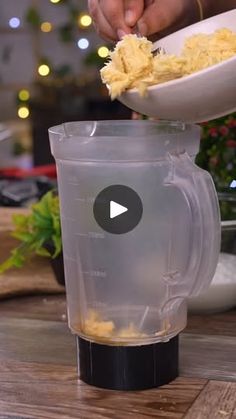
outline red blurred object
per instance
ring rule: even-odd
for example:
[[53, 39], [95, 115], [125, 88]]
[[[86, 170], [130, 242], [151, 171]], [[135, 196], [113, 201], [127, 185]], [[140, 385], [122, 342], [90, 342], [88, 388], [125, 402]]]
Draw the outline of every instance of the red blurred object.
[[5, 178], [24, 179], [28, 177], [41, 176], [46, 176], [49, 178], [54, 179], [57, 177], [56, 172], [56, 165], [54, 164], [50, 164], [48, 165], [38, 166], [31, 169], [26, 169], [12, 168], [8, 168], [0, 169], [0, 177]]
[[233, 139], [228, 139], [226, 143], [227, 147], [232, 148], [236, 148], [236, 141]]

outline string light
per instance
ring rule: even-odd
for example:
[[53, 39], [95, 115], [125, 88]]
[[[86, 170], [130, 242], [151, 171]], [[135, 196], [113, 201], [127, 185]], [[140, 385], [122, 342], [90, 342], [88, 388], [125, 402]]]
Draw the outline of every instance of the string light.
[[26, 119], [29, 115], [29, 109], [25, 106], [23, 106], [18, 109], [18, 114], [19, 118], [24, 119]]
[[77, 44], [78, 48], [79, 48], [83, 50], [87, 49], [89, 47], [89, 43], [88, 39], [84, 38], [82, 38], [78, 40]]
[[14, 29], [18, 28], [20, 25], [20, 19], [17, 17], [12, 17], [9, 21], [9, 26]]
[[50, 73], [50, 69], [48, 65], [44, 64], [43, 64], [38, 67], [38, 71], [39, 75], [43, 76], [43, 77], [48, 75]]
[[41, 31], [46, 33], [51, 32], [52, 28], [52, 24], [49, 22], [43, 22], [41, 25]]
[[23, 89], [21, 90], [20, 90], [18, 94], [18, 98], [22, 101], [25, 101], [29, 100], [30, 96], [30, 94], [28, 90], [24, 89]]
[[97, 52], [99, 56], [99, 57], [104, 58], [108, 57], [109, 53], [109, 49], [107, 47], [103, 46], [99, 47], [99, 48]]
[[60, 2], [62, 0], [50, 0], [51, 3], [55, 4]]
[[92, 20], [91, 16], [87, 14], [84, 14], [80, 16], [79, 19], [79, 24], [83, 27], [88, 27], [92, 24]]

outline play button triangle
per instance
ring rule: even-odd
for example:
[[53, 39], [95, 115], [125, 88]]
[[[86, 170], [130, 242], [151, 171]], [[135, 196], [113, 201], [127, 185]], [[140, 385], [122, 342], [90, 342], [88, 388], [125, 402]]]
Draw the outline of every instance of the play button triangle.
[[131, 188], [125, 185], [115, 184], [116, 185], [111, 185], [105, 188], [96, 196], [93, 207], [93, 215], [98, 225], [106, 232], [112, 234], [125, 234], [133, 230], [137, 226], [141, 219], [143, 212], [143, 207], [142, 202], [138, 194]]
[[128, 208], [125, 207], [121, 205], [114, 201], [110, 201], [110, 218], [112, 219], [128, 211]]

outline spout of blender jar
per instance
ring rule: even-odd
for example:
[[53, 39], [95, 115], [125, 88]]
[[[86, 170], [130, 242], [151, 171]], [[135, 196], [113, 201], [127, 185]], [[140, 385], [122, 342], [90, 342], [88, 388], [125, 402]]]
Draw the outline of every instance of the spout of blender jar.
[[[167, 180], [165, 185], [175, 187], [180, 191], [189, 211], [190, 218], [189, 239], [189, 259], [184, 272], [181, 272], [179, 277], [180, 283], [175, 285], [187, 285], [183, 297], [195, 296], [208, 288], [215, 272], [218, 260], [220, 248], [220, 216], [218, 200], [214, 185], [211, 176], [205, 171], [196, 166], [186, 152], [178, 156], [169, 154], [168, 156], [171, 163], [171, 175]], [[183, 293], [183, 287], [180, 293]]]

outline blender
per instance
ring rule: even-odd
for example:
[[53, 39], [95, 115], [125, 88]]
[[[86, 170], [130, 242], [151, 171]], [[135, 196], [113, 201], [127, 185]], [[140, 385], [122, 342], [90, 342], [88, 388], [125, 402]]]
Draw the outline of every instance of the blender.
[[123, 390], [140, 390], [167, 384], [178, 376], [179, 333], [185, 328], [187, 320], [187, 297], [197, 295], [209, 286], [217, 265], [220, 247], [220, 220], [217, 196], [210, 174], [195, 165], [194, 160], [199, 148], [201, 130], [198, 126], [180, 122], [156, 121], [128, 121], [85, 121], [66, 123], [49, 129], [51, 151], [56, 161], [58, 180], [69, 326], [77, 341], [79, 375], [84, 382], [99, 387]]

